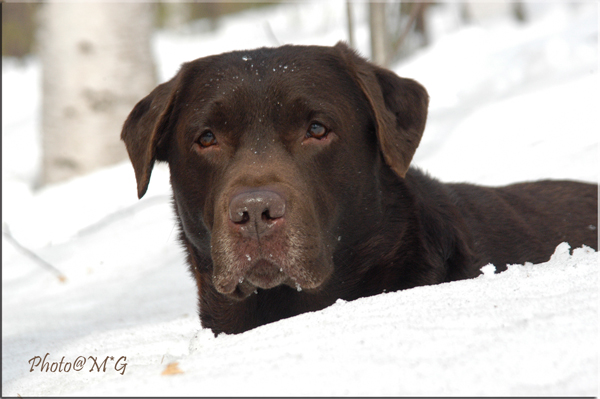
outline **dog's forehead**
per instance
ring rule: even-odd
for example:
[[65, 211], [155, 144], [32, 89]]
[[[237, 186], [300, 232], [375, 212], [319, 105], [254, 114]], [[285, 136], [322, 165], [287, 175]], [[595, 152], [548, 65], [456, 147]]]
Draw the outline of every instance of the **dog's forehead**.
[[[184, 70], [181, 101], [184, 105], [183, 111], [192, 113], [187, 120], [193, 125], [220, 126], [234, 134], [248, 131], [250, 125], [268, 122], [281, 125], [287, 123], [291, 125], [317, 111], [332, 118], [341, 113], [350, 114], [356, 107], [356, 101], [362, 101], [359, 88], [352, 79], [344, 60], [335, 49], [315, 46], [286, 46], [279, 48], [267, 48], [245, 51], [238, 51], [202, 58], [188, 63]], [[336, 119], [345, 119], [341, 115]]]
[[253, 95], [265, 97], [289, 91], [310, 95], [331, 94], [342, 85], [346, 86], [351, 82], [344, 60], [334, 48], [315, 46], [285, 46], [276, 48], [263, 48], [252, 50], [231, 52], [199, 59], [188, 63], [188, 74], [193, 75], [192, 85], [196, 86], [194, 91], [217, 96], [225, 96], [230, 92], [235, 92], [236, 87], [252, 91]]

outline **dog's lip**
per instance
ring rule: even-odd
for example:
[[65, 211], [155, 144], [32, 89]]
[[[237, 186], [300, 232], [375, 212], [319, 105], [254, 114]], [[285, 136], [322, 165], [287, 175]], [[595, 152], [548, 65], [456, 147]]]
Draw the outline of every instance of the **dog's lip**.
[[229, 296], [235, 299], [242, 300], [246, 298], [252, 294], [257, 292], [257, 287], [256, 287], [247, 281], [243, 281], [242, 283], [238, 283], [233, 291], [227, 294]]
[[249, 255], [245, 255], [248, 261], [237, 273], [225, 275], [222, 274], [213, 276], [215, 286], [220, 293], [229, 295], [235, 298], [242, 299], [255, 292], [257, 288], [265, 289], [269, 289], [285, 283], [287, 284], [292, 280], [284, 269], [271, 259], [266, 259], [261, 256], [256, 259], [252, 259]]
[[[226, 268], [214, 270], [212, 278], [214, 286], [218, 292], [234, 299], [243, 300], [254, 293], [258, 293], [257, 289], [269, 290], [284, 285], [300, 292], [313, 293], [321, 290], [329, 274], [315, 274], [311, 267], [310, 259], [291, 259], [286, 257], [288, 252], [263, 250], [251, 247], [247, 248], [237, 248], [235, 259], [231, 259]], [[327, 263], [322, 259], [313, 261], [313, 263]]]
[[264, 289], [268, 289], [276, 287], [286, 281], [289, 277], [282, 267], [279, 266], [266, 259], [259, 259], [249, 268], [245, 275], [244, 279], [256, 287]]

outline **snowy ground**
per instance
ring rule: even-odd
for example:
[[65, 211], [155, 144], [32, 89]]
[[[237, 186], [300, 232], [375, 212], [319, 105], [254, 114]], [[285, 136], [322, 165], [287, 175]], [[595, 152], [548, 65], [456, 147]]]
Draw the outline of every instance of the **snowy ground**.
[[[177, 242], [169, 200], [168, 167], [155, 167], [147, 196], [137, 202], [133, 170], [127, 162], [72, 181], [32, 192], [39, 155], [39, 64], [34, 58], [22, 66], [3, 59], [2, 178], [3, 219], [16, 238], [67, 275], [64, 283], [22, 254], [3, 238], [2, 265], [2, 396], [87, 395], [567, 395], [596, 396], [598, 392], [598, 252], [577, 248], [571, 256], [566, 245], [559, 246], [549, 263], [511, 266], [506, 273], [492, 275], [489, 268], [477, 279], [424, 287], [336, 304], [324, 310], [273, 323], [239, 335], [214, 337], [199, 325], [194, 287]], [[598, 76], [598, 3], [550, 5], [541, 2], [527, 5], [535, 19], [523, 26], [501, 18], [480, 26], [460, 27], [454, 5], [433, 9], [433, 45], [393, 68], [398, 74], [417, 79], [428, 88], [431, 98], [430, 118], [414, 163], [445, 181], [465, 181], [492, 185], [543, 178], [564, 178], [597, 182], [600, 91]], [[216, 33], [206, 33], [200, 23], [183, 33], [157, 33], [154, 42], [162, 80], [172, 76], [180, 63], [211, 53], [273, 44], [265, 28], [266, 20], [281, 43], [330, 44], [345, 38], [344, 1], [287, 4], [269, 11], [249, 12], [225, 19]], [[356, 14], [358, 49], [369, 54], [364, 7], [358, 7]], [[30, 367], [47, 354], [46, 363], [63, 371], [45, 372]], [[106, 359], [106, 371], [96, 371], [93, 358], [100, 364]], [[76, 372], [82, 358], [87, 362]]]

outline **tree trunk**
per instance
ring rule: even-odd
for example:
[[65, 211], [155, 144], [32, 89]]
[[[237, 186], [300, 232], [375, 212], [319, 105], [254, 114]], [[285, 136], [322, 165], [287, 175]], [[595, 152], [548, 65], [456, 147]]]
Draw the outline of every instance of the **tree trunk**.
[[191, 8], [189, 3], [172, 2], [163, 3], [163, 7], [165, 14], [165, 27], [169, 29], [178, 30], [182, 28], [182, 26], [190, 20]]
[[369, 2], [369, 18], [371, 42], [371, 59], [374, 63], [384, 67], [387, 67], [387, 56], [388, 48], [387, 31], [385, 22], [386, 18], [385, 11], [385, 3], [379, 2]]
[[119, 138], [122, 124], [136, 102], [151, 91], [156, 84], [156, 76], [150, 44], [150, 40], [154, 19], [154, 5], [146, 3], [119, 3], [73, 2], [63, 3], [47, 2], [41, 7], [38, 43], [43, 69], [42, 73], [43, 95], [42, 131], [43, 155], [41, 179], [43, 184], [62, 181], [126, 159], [126, 152]]
[[354, 32], [353, 13], [351, 0], [346, 0], [347, 25], [348, 39], [348, 43], [351, 48], [355, 48]]

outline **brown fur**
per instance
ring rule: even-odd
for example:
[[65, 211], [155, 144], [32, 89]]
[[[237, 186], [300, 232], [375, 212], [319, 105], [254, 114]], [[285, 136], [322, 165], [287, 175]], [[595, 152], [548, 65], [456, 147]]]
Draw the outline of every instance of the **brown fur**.
[[181, 240], [187, 252], [190, 269], [197, 282], [202, 325], [216, 332], [237, 333], [303, 312], [321, 309], [341, 298], [347, 300], [397, 290], [478, 276], [481, 267], [491, 262], [501, 270], [508, 264], [547, 261], [558, 243], [566, 241], [573, 247], [586, 245], [597, 249], [597, 185], [565, 181], [546, 181], [493, 188], [464, 184], [444, 184], [409, 166], [426, 124], [428, 97], [423, 86], [371, 64], [340, 43], [333, 47], [289, 46], [234, 52], [203, 58], [184, 64], [178, 74], [137, 103], [124, 125], [122, 134], [135, 171], [140, 199], [146, 191], [154, 161], [169, 162], [175, 212], [179, 223]]

